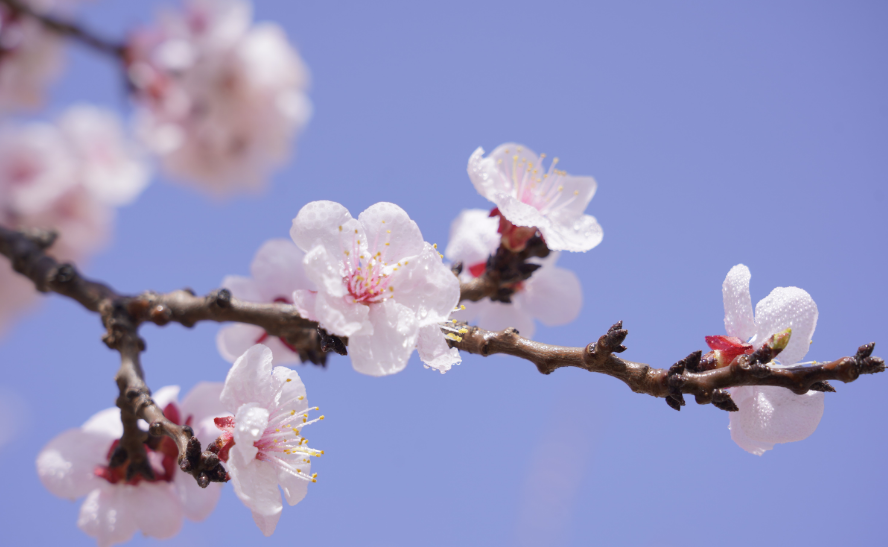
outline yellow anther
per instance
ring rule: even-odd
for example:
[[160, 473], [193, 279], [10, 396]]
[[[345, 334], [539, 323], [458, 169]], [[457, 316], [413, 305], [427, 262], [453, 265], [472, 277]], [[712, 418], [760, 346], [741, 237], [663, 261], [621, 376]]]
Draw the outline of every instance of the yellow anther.
[[541, 153], [540, 156], [540, 160], [545, 159], [546, 155], [545, 153]]
[[460, 310], [464, 310], [466, 309], [465, 305], [460, 304], [462, 305], [460, 305]]
[[385, 222], [385, 220], [380, 221], [384, 224]]
[[394, 290], [394, 288], [393, 287], [389, 287], [390, 292], [393, 292]]
[[305, 397], [300, 395], [297, 399], [299, 400], [303, 400], [304, 398]]
[[392, 230], [387, 230], [387, 234], [388, 232], [390, 235], [391, 231]]
[[338, 228], [340, 232], [342, 231], [343, 227], [340, 225]]
[[559, 185], [558, 190], [559, 192], [563, 191], [564, 187], [562, 186], [564, 185], [560, 186]]
[[291, 414], [291, 416], [295, 415], [296, 411], [295, 410], [291, 410], [290, 416]]
[[460, 334], [464, 334], [468, 332], [468, 329], [464, 328], [463, 328], [458, 331]]
[[318, 474], [317, 473], [313, 473], [315, 474], [312, 474], [312, 478], [317, 478]]
[[390, 244], [391, 243], [387, 242], [386, 241], [385, 246], [389, 246]]
[[286, 381], [289, 382], [293, 381], [292, 380], [288, 378]]
[[577, 190], [575, 190], [574, 193], [575, 196], [579, 194], [579, 191]]
[[355, 234], [358, 234], [358, 230], [356, 228], [354, 231]]
[[312, 482], [315, 483], [318, 481], [316, 479], [312, 479]]
[[319, 420], [324, 420], [325, 418], [324, 414], [323, 416], [322, 414], [319, 418]]
[[451, 321], [454, 325], [455, 324], [458, 322], [456, 319], [452, 319]]
[[276, 432], [280, 432], [280, 429], [275, 429]]

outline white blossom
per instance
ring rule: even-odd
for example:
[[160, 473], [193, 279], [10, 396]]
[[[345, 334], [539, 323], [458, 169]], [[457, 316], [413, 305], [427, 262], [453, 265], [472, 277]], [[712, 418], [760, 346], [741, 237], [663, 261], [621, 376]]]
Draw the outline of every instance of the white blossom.
[[592, 177], [572, 176], [555, 168], [559, 160], [555, 157], [547, 170], [541, 165], [545, 155], [539, 156], [529, 149], [514, 143], [507, 143], [497, 147], [487, 158], [480, 147], [469, 157], [468, 172], [471, 180], [478, 192], [497, 206], [495, 210], [509, 223], [501, 226], [504, 244], [519, 251], [526, 239], [533, 235], [534, 229], [539, 230], [550, 250], [586, 252], [596, 246], [602, 241], [603, 233], [595, 218], [584, 213], [598, 186]]
[[252, 24], [252, 4], [243, 0], [187, 0], [182, 11], [165, 13], [156, 26], [134, 33], [128, 47], [128, 74], [135, 88], [138, 105], [137, 126], [144, 139], [161, 158], [163, 166], [171, 174], [216, 194], [228, 194], [241, 190], [257, 190], [263, 186], [270, 172], [288, 158], [294, 137], [307, 122], [311, 113], [311, 105], [305, 93], [309, 80], [307, 68], [279, 25], [271, 23]]
[[[774, 335], [791, 327], [790, 341], [771, 366], [791, 366], [801, 361], [808, 351], [817, 322], [818, 312], [816, 304], [807, 292], [796, 287], [778, 287], [756, 305], [754, 315], [749, 288], [751, 273], [745, 265], [740, 264], [731, 269], [723, 283], [723, 296], [725, 312], [725, 326], [727, 335], [748, 342], [756, 349]], [[740, 411], [730, 413], [729, 427], [732, 438], [741, 448], [755, 455], [761, 455], [776, 444], [803, 440], [814, 432], [823, 414], [824, 396], [823, 392], [811, 391], [803, 395], [796, 395], [786, 388], [771, 386], [742, 386], [731, 389], [732, 396]]]
[[[544, 259], [531, 259], [542, 266], [528, 279], [515, 285], [511, 303], [495, 302], [487, 299], [477, 302], [465, 302], [465, 311], [454, 312], [453, 317], [475, 323], [480, 327], [496, 331], [513, 326], [525, 337], [531, 337], [535, 330], [534, 318], [549, 326], [563, 325], [572, 321], [578, 316], [582, 306], [582, 289], [578, 277], [571, 271], [555, 266], [560, 253], [553, 251]], [[460, 277], [466, 281], [484, 274], [488, 257], [495, 253], [500, 244], [500, 238], [497, 233], [498, 221], [483, 210], [474, 209], [463, 211], [452, 223], [449, 242], [444, 257], [453, 262], [461, 262], [464, 266]]]
[[427, 365], [443, 372], [459, 362], [458, 350], [449, 347], [440, 326], [451, 323], [449, 317], [460, 298], [459, 281], [443, 263], [435, 247], [423, 241], [419, 228], [399, 206], [383, 202], [369, 207], [356, 219], [340, 204], [328, 201], [316, 201], [303, 207], [293, 222], [291, 233], [294, 242], [307, 253], [304, 262], [307, 275], [317, 286], [317, 292], [303, 290], [294, 292], [294, 302], [302, 315], [317, 322], [330, 333], [348, 337], [350, 355], [355, 369], [363, 373], [378, 376], [396, 373], [404, 368], [414, 348], [418, 348], [420, 357]]
[[[4, 4], [0, 4], [0, 66], [0, 110], [25, 109], [32, 109], [42, 105], [45, 88], [61, 73], [63, 46], [61, 37], [45, 29], [42, 24], [29, 17], [16, 13]], [[44, 10], [53, 3], [46, 0], [29, 0], [28, 4], [37, 9]]]
[[[95, 537], [99, 546], [104, 547], [128, 541], [138, 529], [147, 535], [163, 539], [174, 536], [181, 529], [183, 515], [192, 520], [203, 520], [213, 511], [221, 490], [221, 485], [215, 482], [202, 490], [191, 475], [179, 471], [176, 461], [178, 452], [174, 442], [165, 436], [156, 450], [145, 447], [155, 476], [153, 481], [140, 476], [129, 481], [125, 479], [126, 467], [109, 468], [107, 464], [123, 432], [119, 408], [111, 408], [95, 414], [83, 426], [65, 431], [49, 442], [37, 456], [37, 472], [44, 486], [56, 496], [73, 499], [85, 496], [77, 524], [88, 535]], [[174, 386], [159, 389], [152, 399], [164, 410], [165, 417], [176, 423], [191, 425], [200, 442], [209, 443], [215, 436], [214, 417], [225, 414], [219, 399], [223, 385], [218, 383], [200, 383], [178, 404], [177, 399], [179, 388]]]
[[309, 411], [318, 409], [308, 407], [304, 385], [296, 372], [284, 367], [273, 368], [271, 349], [257, 343], [235, 361], [227, 376], [221, 396], [222, 405], [235, 417], [216, 420], [217, 426], [225, 432], [231, 445], [227, 457], [220, 451], [220, 456], [226, 463], [236, 495], [252, 512], [254, 520], [264, 535], [269, 536], [274, 532], [282, 511], [280, 486], [289, 505], [295, 505], [306, 496], [308, 482], [316, 482], [317, 474], [311, 474], [310, 458], [324, 453], [307, 447], [302, 428], [324, 418], [308, 419]]
[[[264, 243], [257, 252], [250, 267], [252, 277], [228, 276], [223, 279], [221, 286], [230, 290], [233, 296], [241, 300], [252, 302], [280, 302], [293, 303], [293, 292], [297, 290], [314, 290], [314, 284], [306, 276], [303, 265], [305, 253], [289, 240], [283, 239], [273, 239]], [[259, 342], [271, 349], [276, 365], [298, 363], [300, 359], [296, 349], [285, 341], [277, 337], [271, 337], [260, 327], [239, 323], [222, 328], [217, 336], [217, 347], [221, 355], [229, 362], [233, 362], [248, 349]]]

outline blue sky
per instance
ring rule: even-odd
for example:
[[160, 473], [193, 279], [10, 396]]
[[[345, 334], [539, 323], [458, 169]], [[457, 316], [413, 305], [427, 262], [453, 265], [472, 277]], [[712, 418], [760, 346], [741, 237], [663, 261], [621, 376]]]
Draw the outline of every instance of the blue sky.
[[[563, 254], [558, 265], [575, 270], [584, 288], [581, 317], [567, 327], [539, 327], [535, 338], [550, 343], [585, 346], [620, 319], [630, 331], [625, 358], [665, 367], [704, 345], [703, 336], [724, 333], [720, 285], [731, 266], [743, 262], [751, 268], [754, 303], [778, 286], [798, 286], [810, 292], [821, 312], [809, 358], [827, 360], [854, 353], [858, 345], [875, 340], [878, 354], [888, 356], [886, 174], [888, 170], [888, 5], [878, 2], [386, 2], [301, 2], [261, 0], [256, 18], [282, 24], [312, 70], [314, 117], [294, 150], [294, 162], [276, 174], [265, 195], [218, 202], [159, 177], [138, 201], [120, 212], [113, 244], [82, 269], [124, 291], [215, 288], [226, 274], [246, 274], [254, 251], [268, 238], [285, 237], [300, 206], [317, 199], [339, 200], [355, 214], [377, 201], [395, 201], [416, 220], [428, 241], [446, 244], [450, 223], [463, 208], [490, 207], [473, 189], [464, 170], [471, 150], [512, 140], [561, 158], [564, 170], [597, 178], [600, 187], [588, 210], [604, 226], [604, 242], [587, 254]], [[511, 545], [743, 545], [772, 543], [882, 545], [888, 450], [885, 398], [888, 375], [863, 378], [827, 396], [825, 415], [813, 436], [755, 458], [730, 440], [727, 413], [691, 403], [677, 414], [660, 399], [634, 394], [615, 379], [570, 369], [542, 377], [531, 364], [506, 357], [465, 357], [463, 364], [444, 376], [423, 369], [415, 356], [405, 372], [382, 380], [356, 374], [346, 359], [333, 356], [327, 369], [300, 368], [311, 403], [321, 406], [327, 419], [312, 432], [311, 444], [328, 453], [311, 468], [320, 474], [303, 503], [285, 510], [275, 536], [265, 540], [228, 486], [216, 512], [204, 523], [188, 523], [170, 545], [289, 544], [386, 546]], [[5, 543], [93, 545], [75, 526], [79, 504], [57, 499], [41, 488], [33, 459], [48, 439], [114, 403], [117, 359], [101, 342], [99, 320], [63, 298], [50, 297], [0, 341], [0, 396], [6, 420], [19, 424], [14, 438], [0, 448], [0, 525]], [[147, 380], [153, 388], [224, 379], [228, 366], [215, 351], [216, 324], [184, 327], [145, 327]], [[47, 116], [79, 100], [127, 110], [118, 76], [107, 61], [74, 47], [65, 77], [53, 91]], [[83, 18], [110, 37], [151, 16], [159, 2], [104, 2], [90, 7]]]

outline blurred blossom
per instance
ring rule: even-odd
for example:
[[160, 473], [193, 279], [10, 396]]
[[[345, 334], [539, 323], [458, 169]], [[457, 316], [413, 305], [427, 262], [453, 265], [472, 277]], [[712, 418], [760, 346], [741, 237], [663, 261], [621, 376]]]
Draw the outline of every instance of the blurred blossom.
[[[56, 78], [62, 67], [62, 38], [48, 31], [37, 21], [12, 11], [4, 4], [0, 4], [0, 110], [6, 110], [38, 107], [42, 104], [44, 91], [50, 82]], [[56, 3], [51, 0], [28, 0], [27, 3], [37, 9], [46, 10]]]
[[[534, 318], [549, 326], [563, 325], [572, 321], [578, 316], [582, 306], [582, 289], [578, 277], [571, 271], [555, 266], [560, 253], [552, 251], [546, 259], [530, 259], [541, 265], [528, 280], [515, 285], [511, 303], [495, 302], [488, 299], [477, 302], [466, 302], [464, 311], [455, 312], [453, 317], [475, 323], [480, 327], [497, 331], [509, 327], [517, 328], [524, 337], [531, 337], [535, 331]], [[444, 253], [448, 260], [463, 263], [462, 279], [466, 281], [484, 274], [488, 257], [495, 253], [500, 244], [500, 237], [497, 232], [499, 221], [485, 210], [474, 209], [463, 211], [452, 223], [449, 242]]]
[[[778, 287], [756, 305], [754, 315], [749, 290], [751, 273], [745, 265], [740, 264], [731, 269], [722, 285], [725, 314], [725, 327], [728, 335], [750, 343], [756, 350], [772, 336], [787, 329], [792, 329], [788, 346], [778, 355], [775, 367], [784, 367], [796, 364], [807, 354], [818, 319], [817, 305], [807, 292], [796, 287]], [[755, 455], [762, 455], [776, 444], [804, 440], [816, 430], [824, 410], [824, 392], [810, 391], [803, 395], [797, 395], [785, 388], [770, 386], [744, 386], [731, 389], [732, 397], [739, 408], [739, 412], [731, 412], [729, 426], [732, 438], [741, 448]]]
[[545, 154], [538, 156], [530, 149], [514, 143], [507, 143], [497, 147], [490, 155], [484, 158], [484, 150], [480, 147], [471, 155], [468, 165], [469, 176], [477, 191], [496, 205], [494, 213], [501, 216], [500, 230], [504, 246], [513, 250], [522, 250], [525, 242], [539, 229], [550, 250], [584, 252], [596, 247], [602, 241], [603, 233], [595, 218], [583, 213], [597, 190], [597, 182], [590, 176], [573, 176], [555, 168], [559, 158], [553, 158], [548, 169], [544, 169], [542, 164]]
[[[289, 240], [281, 239], [273, 239], [264, 243], [257, 252], [250, 267], [252, 277], [228, 276], [223, 279], [221, 286], [230, 290], [234, 297], [249, 302], [281, 302], [292, 303], [293, 292], [297, 290], [314, 290], [314, 283], [307, 278], [303, 265], [304, 252]], [[228, 362], [233, 362], [248, 349], [258, 343], [262, 343], [272, 351], [276, 365], [300, 362], [298, 351], [285, 341], [277, 337], [270, 337], [261, 327], [245, 324], [234, 324], [222, 328], [217, 337], [217, 346], [220, 353]]]
[[163, 13], [155, 26], [133, 33], [128, 49], [128, 72], [138, 105], [137, 124], [138, 132], [160, 158], [164, 167], [170, 174], [218, 195], [262, 188], [271, 171], [280, 166], [288, 159], [294, 138], [311, 116], [311, 105], [305, 93], [309, 78], [307, 68], [281, 28], [273, 23], [252, 24], [252, 4], [243, 0], [187, 0], [182, 11]]
[[[83, 426], [65, 431], [50, 441], [39, 454], [36, 462], [38, 475], [46, 488], [56, 496], [72, 499], [86, 496], [80, 511], [78, 526], [89, 535], [95, 537], [100, 547], [126, 542], [140, 529], [145, 535], [161, 538], [173, 537], [181, 528], [183, 516], [193, 520], [204, 520], [214, 509], [221, 491], [221, 483], [212, 483], [202, 490], [192, 476], [179, 470], [177, 462], [178, 450], [173, 439], [164, 436], [157, 447], [145, 446], [155, 477], [151, 480], [137, 474], [133, 479], [126, 480], [127, 461], [117, 468], [108, 465], [123, 432], [119, 408], [110, 408], [94, 415]], [[199, 383], [179, 404], [177, 386], [162, 387], [153, 396], [155, 403], [162, 408], [167, 419], [181, 425], [190, 425], [204, 446], [215, 438], [214, 418], [226, 414], [220, 402], [221, 383]]]
[[426, 366], [445, 372], [460, 361], [458, 350], [449, 347], [441, 326], [450, 324], [450, 314], [459, 301], [460, 289], [458, 280], [443, 263], [436, 247], [425, 242], [416, 223], [398, 205], [382, 202], [371, 206], [354, 219], [343, 205], [329, 201], [315, 201], [304, 206], [293, 221], [291, 233], [294, 242], [307, 253], [304, 262], [307, 275], [317, 286], [317, 291], [299, 290], [294, 293], [294, 303], [303, 317], [316, 321], [330, 333], [349, 338], [349, 353], [354, 369], [365, 374], [380, 376], [397, 373], [404, 369], [415, 347]]

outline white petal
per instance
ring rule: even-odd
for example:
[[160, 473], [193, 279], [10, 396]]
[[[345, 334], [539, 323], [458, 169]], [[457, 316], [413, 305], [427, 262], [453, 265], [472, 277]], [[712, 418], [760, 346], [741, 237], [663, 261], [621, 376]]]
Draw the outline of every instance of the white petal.
[[172, 537], [178, 533], [182, 525], [182, 507], [175, 490], [171, 484], [164, 482], [142, 482], [138, 486], [132, 487], [124, 486], [122, 496], [131, 511], [139, 529], [146, 535], [160, 539], [166, 539]]
[[500, 244], [501, 236], [497, 232], [499, 225], [499, 217], [489, 217], [489, 211], [478, 209], [469, 209], [461, 212], [451, 225], [449, 241], [444, 253], [448, 260], [455, 262], [463, 262], [465, 270], [478, 263], [486, 263], [489, 256], [495, 253]]
[[240, 465], [245, 466], [255, 459], [258, 453], [258, 448], [253, 444], [262, 437], [269, 422], [270, 413], [268, 408], [256, 403], [248, 403], [241, 406], [235, 415], [235, 425], [233, 433], [235, 444], [231, 452], [234, 457], [229, 461], [237, 460]]
[[295, 306], [300, 316], [311, 321], [318, 321], [315, 313], [316, 307], [317, 291], [302, 290], [298, 290], [293, 292], [292, 298]]
[[396, 373], [403, 370], [416, 344], [418, 332], [417, 320], [412, 310], [389, 299], [381, 303], [370, 305], [369, 320], [373, 325], [373, 335], [360, 334], [349, 338], [349, 351], [354, 369], [362, 373], [374, 376], [382, 376]]
[[343, 262], [339, 255], [328, 252], [327, 248], [318, 246], [306, 254], [303, 265], [307, 277], [317, 286], [319, 291], [332, 296], [343, 296], [349, 293], [343, 278]]
[[110, 408], [99, 412], [88, 419], [81, 427], [84, 432], [95, 433], [103, 436], [111, 440], [119, 439], [123, 433], [123, 428], [120, 416], [120, 412], [119, 408]]
[[[278, 471], [278, 481], [283, 491], [285, 499], [290, 506], [295, 505], [306, 497], [309, 481], [306, 479], [298, 477], [282, 469]], [[303, 462], [300, 458], [297, 465], [290, 464], [289, 467], [294, 471], [297, 469], [307, 475], [311, 475], [311, 462]]]
[[[729, 415], [729, 428], [732, 440], [739, 446], [749, 453], [759, 456], [763, 455], [766, 451], [774, 448], [774, 444], [755, 440], [748, 437], [743, 429], [740, 425], [741, 412], [731, 412]], [[753, 389], [750, 385], [731, 389], [732, 398], [739, 405], [743, 404], [748, 407], [752, 402], [742, 403], [753, 396]]]
[[272, 301], [278, 298], [290, 299], [293, 291], [301, 289], [314, 289], [314, 285], [308, 278], [304, 270], [303, 261], [305, 253], [289, 240], [283, 239], [272, 239], [264, 243], [257, 252], [251, 265], [251, 275], [268, 301]]
[[757, 328], [756, 339], [756, 345], [760, 346], [768, 337], [787, 328], [792, 328], [792, 333], [787, 347], [778, 355], [777, 360], [783, 365], [791, 365], [801, 361], [808, 351], [816, 326], [818, 315], [817, 306], [809, 294], [805, 291], [796, 287], [777, 287], [768, 296], [756, 305], [755, 318]]
[[[508, 195], [511, 191], [511, 186], [505, 178], [498, 173], [497, 169], [496, 160], [489, 158], [484, 158], [484, 152], [483, 148], [479, 147], [470, 156], [467, 169], [470, 179], [478, 192], [484, 197], [497, 204], [501, 196]], [[509, 146], [517, 146], [510, 143], [496, 148], [494, 154], [503, 150]]]
[[301, 362], [299, 355], [284, 344], [279, 337], [269, 337], [262, 342], [273, 352], [273, 359], [275, 367], [282, 365], [298, 363]]
[[545, 240], [548, 247], [552, 250], [576, 252], [585, 252], [597, 246], [603, 240], [603, 230], [594, 217], [589, 215], [585, 215], [562, 223], [554, 219], [537, 225]]
[[259, 513], [255, 511], [252, 511], [252, 516], [256, 524], [265, 536], [268, 537], [272, 535], [275, 530], [281, 515], [280, 511], [272, 515], [268, 516]]
[[739, 427], [745, 436], [757, 443], [765, 443], [774, 444], [798, 441], [806, 438], [814, 432], [822, 416], [824, 407], [824, 393], [811, 391], [804, 395], [796, 395], [787, 389], [773, 386], [754, 386], [746, 388], [751, 390], [751, 395], [739, 401], [735, 401], [740, 409], [736, 419], [732, 419], [731, 426]]
[[257, 344], [249, 349], [235, 361], [227, 376], [221, 396], [223, 407], [231, 413], [236, 413], [240, 406], [247, 403], [258, 403], [268, 407], [273, 401], [277, 388], [269, 381], [272, 370], [272, 353], [265, 345]]
[[265, 302], [263, 294], [256, 282], [252, 279], [241, 276], [226, 276], [221, 283], [221, 287], [228, 289], [235, 298], [249, 302]]
[[[542, 227], [548, 227], [551, 223], [538, 209], [511, 196], [510, 196], [499, 201], [498, 206], [501, 214], [513, 224], [517, 226], [532, 227], [538, 227], [542, 232]], [[549, 239], [545, 233], [547, 244], [552, 250], [563, 250], [549, 246]], [[555, 235], [553, 230], [553, 236]]]
[[748, 268], [742, 264], [738, 264], [731, 269], [724, 280], [722, 289], [725, 314], [725, 328], [728, 336], [733, 336], [745, 341], [751, 338], [755, 334], [756, 329], [750, 293], [750, 284], [751, 274]]
[[576, 275], [571, 271], [553, 266], [544, 266], [535, 272], [525, 284], [525, 288], [513, 296], [513, 300], [534, 317], [549, 326], [563, 325], [572, 321], [578, 316], [582, 307], [582, 290], [580, 282]]
[[552, 220], [561, 224], [568, 224], [582, 216], [597, 190], [597, 183], [593, 177], [589, 176], [572, 176], [568, 175], [561, 178], [559, 185], [562, 187], [562, 193], [564, 197], [560, 200], [565, 203], [562, 207], [558, 208], [549, 215]]
[[221, 394], [224, 384], [220, 382], [200, 382], [191, 389], [180, 404], [182, 419], [186, 421], [191, 417], [191, 425], [194, 430], [195, 434], [204, 446], [219, 436], [220, 432], [213, 422], [213, 418], [231, 415], [225, 409], [221, 401]]
[[96, 538], [99, 547], [106, 547], [125, 542], [131, 539], [138, 527], [135, 514], [133, 515], [123, 495], [126, 486], [105, 484], [89, 493], [81, 506], [77, 526], [88, 535]]
[[221, 328], [218, 333], [216, 339], [217, 348], [221, 356], [228, 362], [233, 362], [251, 347], [258, 343], [266, 333], [263, 328], [252, 325], [238, 323]]
[[478, 309], [477, 326], [492, 331], [499, 331], [509, 327], [515, 327], [521, 336], [528, 338], [532, 337], [535, 331], [535, 326], [532, 317], [528, 312], [513, 304], [489, 301], [475, 303]]
[[420, 230], [416, 224], [403, 209], [393, 203], [381, 202], [373, 205], [361, 213], [358, 218], [363, 226], [367, 241], [369, 254], [376, 256], [377, 251], [381, 253], [382, 262], [394, 263], [406, 257], [410, 257], [419, 253], [423, 248], [424, 243]]
[[332, 249], [338, 249], [340, 245], [340, 232], [338, 228], [353, 218], [347, 209], [340, 204], [330, 201], [315, 201], [304, 206], [294, 218], [290, 234], [294, 242], [305, 252], [310, 252], [315, 246], [321, 246]]
[[277, 481], [277, 475], [272, 465], [266, 462], [254, 460], [245, 465], [231, 458], [228, 467], [235, 493], [246, 506], [265, 519], [257, 520], [257, 524], [267, 537], [273, 532], [283, 507]]
[[178, 397], [180, 390], [180, 386], [174, 386], [165, 386], [152, 393], [152, 398], [156, 405], [162, 410], [163, 410], [171, 403], [178, 405]]
[[426, 242], [422, 253], [412, 258], [396, 272], [393, 273], [390, 280], [391, 293], [397, 303], [407, 306], [416, 313], [420, 326], [443, 322], [449, 318], [450, 314], [458, 304], [460, 296], [460, 287], [459, 280], [448, 267], [444, 265], [437, 250]]
[[98, 478], [93, 474], [96, 467], [107, 463], [108, 452], [115, 438], [92, 432], [85, 432], [80, 427], [63, 432], [50, 441], [38, 455], [36, 463], [38, 476], [45, 487], [56, 496], [72, 499], [85, 495], [97, 487]]
[[372, 324], [370, 320], [370, 308], [366, 305], [354, 302], [352, 297], [348, 295], [339, 297], [318, 293], [316, 300], [316, 314], [319, 324], [331, 334], [350, 337], [358, 333], [366, 335], [372, 334]]
[[461, 358], [459, 352], [456, 348], [450, 348], [439, 326], [435, 325], [429, 325], [420, 328], [417, 344], [417, 349], [421, 360], [427, 365], [443, 373], [449, 370], [453, 366], [461, 363]]
[[308, 405], [306, 390], [304, 384], [296, 371], [282, 367], [274, 368], [273, 375], [281, 387], [279, 394], [275, 402], [275, 411], [279, 412], [283, 411], [289, 413], [295, 410], [297, 413], [307, 409]]
[[201, 488], [190, 474], [182, 472], [175, 472], [173, 484], [176, 490], [184, 516], [193, 521], [201, 521], [208, 517], [214, 509], [220, 496], [222, 489], [222, 483], [211, 483], [205, 488]]

